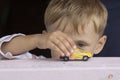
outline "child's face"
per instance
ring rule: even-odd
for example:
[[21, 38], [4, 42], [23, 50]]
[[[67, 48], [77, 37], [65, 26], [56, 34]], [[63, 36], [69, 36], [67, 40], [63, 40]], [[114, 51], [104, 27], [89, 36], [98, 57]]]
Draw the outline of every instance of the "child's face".
[[103, 48], [104, 45], [106, 41], [106, 36], [104, 36], [100, 37], [99, 34], [96, 33], [94, 27], [93, 23], [91, 21], [89, 24], [85, 25], [85, 26], [84, 30], [81, 29], [81, 25], [79, 25], [78, 30], [79, 34], [75, 32], [74, 31], [71, 26], [71, 23], [70, 23], [64, 19], [63, 21], [59, 23], [59, 21], [49, 27], [48, 31], [52, 32], [51, 31], [59, 30], [63, 32], [68, 35], [71, 39], [73, 39], [77, 46], [79, 48], [84, 51], [88, 51], [94, 54], [98, 54]]

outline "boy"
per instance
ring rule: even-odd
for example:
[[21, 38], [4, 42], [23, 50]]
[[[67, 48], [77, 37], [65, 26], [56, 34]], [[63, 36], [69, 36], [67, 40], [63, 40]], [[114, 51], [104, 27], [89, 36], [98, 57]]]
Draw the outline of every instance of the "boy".
[[46, 10], [45, 17], [45, 23], [47, 31], [46, 33], [45, 31], [41, 34], [26, 35], [22, 34], [16, 34], [3, 37], [0, 41], [1, 47], [0, 54], [1, 52], [1, 59], [5, 58], [9, 59], [13, 59], [15, 58], [19, 59], [24, 58], [22, 59], [29, 58], [33, 58], [33, 56], [27, 51], [29, 51], [36, 48], [43, 49], [47, 49], [47, 48], [51, 49], [52, 58], [57, 58], [57, 59], [61, 56], [68, 56], [69, 58], [70, 54], [74, 51], [74, 48], [78, 47], [79, 49], [84, 51], [88, 51], [94, 54], [97, 54], [102, 50], [107, 38], [105, 35], [103, 35], [107, 20], [107, 11], [103, 4], [99, 1], [101, 0], [51, 0], [51, 1]]

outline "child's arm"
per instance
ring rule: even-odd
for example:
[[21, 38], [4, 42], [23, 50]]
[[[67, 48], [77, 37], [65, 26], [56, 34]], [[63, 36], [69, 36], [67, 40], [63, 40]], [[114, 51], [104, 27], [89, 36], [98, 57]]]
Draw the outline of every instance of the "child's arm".
[[19, 33], [17, 34], [9, 35], [3, 36], [5, 37], [0, 38], [0, 59], [26, 59], [31, 58], [29, 59], [36, 58], [38, 57], [36, 55], [36, 57], [31, 54], [28, 52], [23, 53], [20, 55], [15, 55], [14, 57], [12, 53], [8, 51], [5, 53], [1, 50], [3, 49], [1, 49], [4, 43], [9, 42], [14, 38], [18, 36], [26, 36], [23, 34]]
[[34, 41], [35, 43], [34, 38], [35, 35], [30, 35], [26, 36], [20, 35], [18, 36], [16, 36], [12, 38], [9, 42], [4, 42], [1, 47], [2, 52], [5, 53], [9, 52], [13, 54], [11, 55], [16, 55], [27, 52], [35, 48], [35, 46]]
[[42, 34], [36, 34], [32, 35], [20, 36], [14, 37], [11, 41], [3, 43], [2, 47], [1, 48], [4, 53], [9, 52], [10, 52], [14, 55], [17, 55], [31, 50], [37, 48], [42, 49], [46, 49], [48, 48], [56, 52], [56, 54], [63, 56], [65, 55], [69, 56], [70, 54], [73, 50], [75, 45], [73, 41], [66, 35], [63, 33], [59, 31], [56, 31], [54, 32]]

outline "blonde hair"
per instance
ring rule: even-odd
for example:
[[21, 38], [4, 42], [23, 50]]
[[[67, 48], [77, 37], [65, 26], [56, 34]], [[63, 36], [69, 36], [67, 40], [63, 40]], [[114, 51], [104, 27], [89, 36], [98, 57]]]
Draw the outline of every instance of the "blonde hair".
[[45, 13], [45, 24], [47, 27], [53, 24], [61, 18], [65, 18], [65, 17], [69, 19], [67, 20], [71, 20], [74, 26], [74, 28], [77, 32], [78, 30], [78, 24], [81, 24], [82, 28], [83, 29], [84, 29], [84, 25], [90, 23], [88, 22], [93, 21], [94, 26], [95, 28], [95, 32], [96, 32], [101, 35], [105, 32], [104, 31], [107, 21], [107, 11], [105, 7], [100, 1], [101, 0], [51, 0], [51, 1], [48, 6]]

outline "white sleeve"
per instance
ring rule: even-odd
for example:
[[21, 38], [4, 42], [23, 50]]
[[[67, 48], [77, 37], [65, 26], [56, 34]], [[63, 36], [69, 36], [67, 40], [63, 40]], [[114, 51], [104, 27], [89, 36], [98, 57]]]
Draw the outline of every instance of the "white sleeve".
[[3, 53], [1, 49], [1, 45], [5, 42], [7, 42], [14, 38], [14, 37], [19, 36], [26, 36], [24, 34], [18, 33], [19, 34], [8, 35], [1, 38], [0, 39], [0, 59], [31, 59], [32, 58], [32, 54], [28, 52], [24, 53], [20, 55], [14, 56], [9, 52], [5, 53]]

